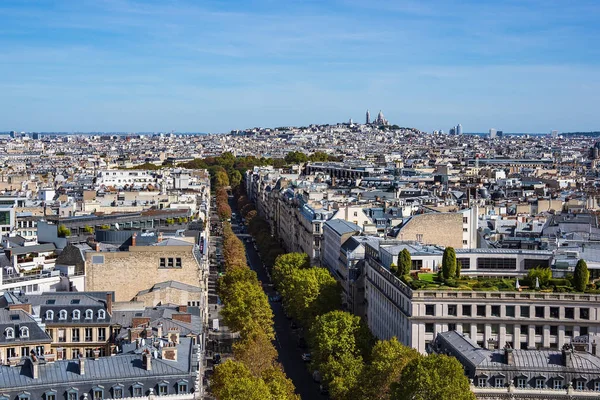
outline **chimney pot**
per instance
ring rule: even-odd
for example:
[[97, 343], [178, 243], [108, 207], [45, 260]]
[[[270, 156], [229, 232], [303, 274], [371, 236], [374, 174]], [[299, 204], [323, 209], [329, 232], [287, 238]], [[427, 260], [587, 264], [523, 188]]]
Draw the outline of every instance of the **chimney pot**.
[[85, 359], [80, 353], [79, 358], [79, 362], [78, 360], [79, 366], [79, 374], [81, 375], [85, 375]]
[[137, 232], [134, 232], [132, 236], [132, 246], [136, 247], [137, 237]]
[[106, 296], [106, 308], [109, 315], [112, 315], [112, 293], [107, 293]]

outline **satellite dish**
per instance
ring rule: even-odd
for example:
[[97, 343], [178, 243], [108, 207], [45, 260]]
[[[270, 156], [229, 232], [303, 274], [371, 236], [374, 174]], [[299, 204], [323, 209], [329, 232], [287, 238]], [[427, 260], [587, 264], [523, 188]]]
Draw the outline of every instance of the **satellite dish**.
[[145, 346], [145, 339], [142, 338], [141, 343], [142, 346]]
[[119, 224], [117, 223], [115, 223], [115, 229], [118, 230], [119, 230]]
[[156, 350], [154, 350], [153, 355], [153, 356], [156, 360], [158, 357], [158, 351]]

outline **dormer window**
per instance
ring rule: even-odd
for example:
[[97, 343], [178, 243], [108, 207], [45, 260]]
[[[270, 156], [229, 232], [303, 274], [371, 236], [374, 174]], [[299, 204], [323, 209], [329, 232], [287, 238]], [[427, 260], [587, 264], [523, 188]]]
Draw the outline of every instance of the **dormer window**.
[[47, 310], [46, 313], [46, 320], [53, 320], [54, 318], [54, 312], [51, 310]]
[[66, 320], [67, 318], [67, 311], [65, 310], [60, 310], [59, 315], [59, 319], [62, 320]]
[[20, 337], [24, 338], [28, 338], [29, 336], [29, 328], [27, 327], [21, 327], [20, 330]]
[[14, 339], [15, 335], [14, 329], [10, 327], [9, 327], [5, 329], [5, 335], [6, 339]]
[[98, 313], [98, 319], [104, 319], [106, 318], [106, 314], [105, 310], [99, 310]]
[[87, 311], [86, 309], [85, 318], [88, 319], [93, 319], [93, 311], [89, 309]]
[[74, 310], [73, 313], [73, 319], [75, 320], [79, 320], [80, 318], [80, 310]]

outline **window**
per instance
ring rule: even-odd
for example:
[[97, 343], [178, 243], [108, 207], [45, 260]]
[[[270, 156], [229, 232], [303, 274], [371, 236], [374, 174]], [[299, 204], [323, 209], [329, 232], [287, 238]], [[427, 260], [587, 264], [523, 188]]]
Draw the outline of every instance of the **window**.
[[47, 310], [46, 313], [46, 320], [53, 320], [54, 318], [54, 312], [51, 310]]
[[559, 308], [557, 307], [550, 307], [550, 318], [553, 318], [558, 319], [559, 317]]
[[168, 384], [166, 383], [160, 383], [158, 386], [158, 395], [163, 396], [168, 394]]
[[568, 319], [574, 319], [574, 308], [572, 307], [566, 307], [565, 310], [565, 318]]
[[21, 327], [20, 330], [20, 337], [23, 338], [28, 338], [29, 336], [29, 328], [27, 327]]
[[14, 328], [9, 327], [5, 329], [5, 338], [8, 339], [14, 339], [15, 337], [15, 335]]
[[498, 334], [499, 332], [499, 324], [492, 324], [491, 327], [491, 333], [494, 334]]
[[169, 268], [173, 268], [174, 266], [174, 258], [168, 258], [167, 261], [168, 262], [167, 267]]
[[462, 312], [463, 316], [471, 316], [472, 310], [472, 306], [470, 305], [462, 305]]
[[183, 394], [188, 392], [188, 388], [187, 381], [182, 381], [178, 383], [178, 394]]
[[500, 317], [500, 306], [498, 305], [492, 305], [491, 308], [491, 315], [494, 317]]
[[468, 217], [463, 217], [463, 224], [468, 224]]
[[477, 324], [477, 333], [482, 334], [483, 334], [485, 329], [485, 325], [483, 324]]
[[19, 400], [29, 400], [30, 398], [30, 394], [27, 392], [22, 392], [22, 393], [18, 395]]
[[457, 258], [457, 263], [460, 262], [461, 266], [461, 270], [471, 269], [470, 268], [470, 258]]
[[523, 318], [529, 318], [530, 316], [530, 307], [528, 306], [521, 306], [520, 309], [520, 316]]
[[428, 305], [430, 304], [426, 305], [426, 315], [430, 316], [434, 316], [435, 314], [435, 305]]
[[59, 315], [59, 319], [62, 320], [66, 320], [67, 318], [67, 311], [65, 310], [60, 310]]
[[599, 382], [598, 380], [594, 382], [594, 390], [596, 391], [600, 391], [600, 380]]
[[550, 326], [550, 335], [557, 336], [558, 334], [558, 326]]
[[517, 388], [518, 388], [522, 389], [526, 387], [526, 378], [517, 378]]
[[92, 264], [104, 264], [104, 255], [92, 255]]
[[182, 259], [178, 257], [178, 258], [175, 259], [175, 267], [178, 268], [182, 268]]
[[536, 325], [535, 328], [535, 335], [543, 335], [543, 326], [539, 325]]
[[91, 328], [85, 328], [85, 341], [88, 342], [92, 342], [93, 340], [93, 329]]
[[587, 320], [589, 320], [590, 317], [589, 308], [580, 308], [580, 319]]
[[448, 306], [448, 315], [451, 316], [457, 316], [457, 306], [452, 304], [451, 304], [449, 305]]
[[588, 335], [589, 331], [588, 332], [588, 327], [580, 327], [580, 335], [583, 336]]
[[123, 387], [119, 385], [115, 386], [114, 386], [112, 390], [113, 392], [113, 398], [115, 399], [119, 399], [123, 398]]
[[484, 305], [477, 305], [477, 316], [485, 317], [486, 315], [486, 306]]
[[550, 260], [548, 259], [543, 260], [541, 259], [525, 259], [524, 262], [524, 270], [528, 270], [539, 267], [544, 268], [550, 268]]
[[448, 331], [456, 331], [456, 324], [454, 323], [449, 323], [448, 326]]
[[98, 341], [105, 341], [106, 339], [106, 328], [102, 327], [100, 328], [98, 328]]
[[166, 258], [160, 258], [159, 267], [162, 268], [166, 268]]
[[581, 391], [585, 389], [585, 381], [584, 381], [580, 379], [575, 382], [575, 386], [576, 390]]
[[536, 306], [535, 309], [535, 317], [538, 318], [544, 318], [545, 313], [544, 310], [545, 307], [541, 306]]
[[468, 244], [468, 240], [463, 240], [462, 243], [463, 245], [467, 245]]
[[555, 390], [562, 389], [563, 387], [563, 380], [561, 379], [554, 379], [553, 382], [553, 387]]
[[565, 329], [565, 336], [570, 337], [574, 336], [573, 335], [573, 327], [566, 326]]
[[80, 318], [80, 310], [75, 310], [74, 309], [72, 318], [75, 320], [79, 320]]
[[85, 319], [93, 319], [93, 311], [89, 309], [87, 311], [86, 309], [85, 315]]
[[98, 386], [98, 387], [93, 388], [93, 400], [102, 400], [103, 398], [103, 393], [104, 391], [102, 387]]
[[495, 380], [495, 386], [496, 388], [500, 388], [504, 387], [504, 378], [500, 377], [497, 377]]
[[516, 265], [516, 258], [489, 258], [483, 257], [477, 259], [477, 269], [492, 269], [497, 270], [495, 269], [508, 270], [516, 270], [517, 266]]
[[546, 381], [542, 378], [537, 378], [535, 381], [535, 388], [538, 389], [543, 389], [544, 387], [544, 381]]
[[142, 397], [143, 393], [143, 388], [141, 385], [137, 384], [133, 386], [133, 396], [136, 397]]
[[423, 242], [423, 234], [416, 234], [416, 241], [420, 243]]
[[479, 377], [478, 380], [478, 387], [485, 387], [486, 385], [486, 378], [484, 377]]
[[80, 329], [78, 328], [73, 328], [72, 331], [72, 342], [79, 342], [80, 340]]
[[505, 307], [506, 318], [507, 317], [515, 317], [515, 306], [513, 305], [509, 305]]
[[98, 313], [98, 319], [104, 319], [106, 318], [106, 314], [105, 310], [99, 310]]
[[425, 326], [425, 332], [428, 333], [433, 333], [434, 331], [434, 324], [432, 323], [426, 323]]
[[[514, 325], [506, 325], [506, 334], [514, 334]], [[512, 344], [511, 347], [513, 347]]]
[[75, 389], [69, 389], [67, 393], [67, 400], [78, 400], [78, 391]]
[[63, 328], [59, 328], [58, 331], [58, 342], [66, 342], [66, 330]]
[[48, 400], [56, 400], [56, 392], [54, 391], [49, 391], [45, 393], [45, 399]]

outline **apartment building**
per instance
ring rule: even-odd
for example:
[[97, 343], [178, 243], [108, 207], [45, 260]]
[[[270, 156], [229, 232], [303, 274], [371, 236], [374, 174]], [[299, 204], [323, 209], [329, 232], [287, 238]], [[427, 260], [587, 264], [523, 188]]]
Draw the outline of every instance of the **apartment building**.
[[[379, 339], [387, 339], [395, 336], [403, 343], [423, 353], [438, 333], [455, 330], [468, 336], [482, 347], [489, 348], [504, 347], [507, 343], [516, 349], [533, 349], [538, 348], [557, 349], [577, 336], [600, 333], [600, 296], [590, 294], [526, 292], [471, 291], [428, 289], [413, 290], [392, 274], [382, 262], [382, 250], [378, 243], [367, 243], [365, 261], [366, 278], [365, 287], [366, 314], [370, 329]], [[490, 258], [483, 252], [478, 252], [477, 260]]]

